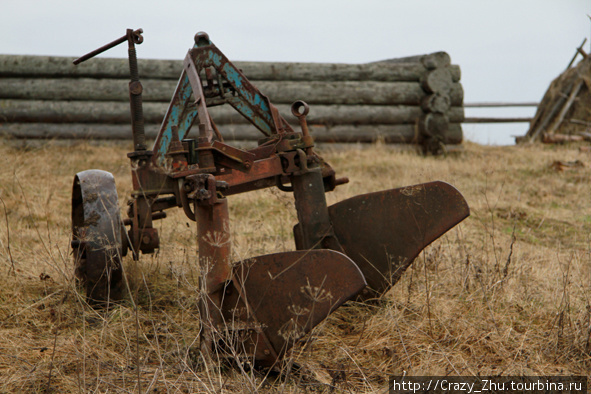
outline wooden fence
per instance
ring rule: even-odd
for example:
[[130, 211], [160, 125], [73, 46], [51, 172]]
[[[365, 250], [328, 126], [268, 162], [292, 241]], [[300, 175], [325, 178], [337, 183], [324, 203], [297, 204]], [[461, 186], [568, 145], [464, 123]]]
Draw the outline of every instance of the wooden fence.
[[[292, 102], [301, 99], [310, 104], [308, 123], [315, 139], [320, 142], [371, 142], [379, 139], [393, 143], [421, 143], [434, 138], [445, 144], [459, 144], [462, 140], [461, 124], [464, 120], [463, 91], [460, 81], [461, 74], [459, 66], [451, 64], [449, 54], [440, 52], [432, 54], [364, 64], [235, 62], [245, 74], [277, 107], [289, 123], [298, 124], [289, 109]], [[16, 138], [66, 138], [131, 139], [127, 83], [129, 76], [127, 59], [96, 58], [77, 66], [72, 65], [72, 59], [60, 57], [0, 55], [0, 135]], [[144, 87], [143, 100], [147, 137], [152, 138], [156, 135], [182, 69], [182, 61], [139, 59], [140, 76]], [[226, 140], [256, 140], [262, 135], [229, 106], [211, 107], [211, 115]]]

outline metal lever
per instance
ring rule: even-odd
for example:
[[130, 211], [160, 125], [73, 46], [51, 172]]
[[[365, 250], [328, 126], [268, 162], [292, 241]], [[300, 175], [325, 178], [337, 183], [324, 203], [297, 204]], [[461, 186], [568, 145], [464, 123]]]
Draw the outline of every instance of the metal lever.
[[[77, 59], [73, 61], [73, 64], [76, 65], [87, 60], [120, 44], [124, 42], [129, 40], [129, 33], [89, 53], [84, 55]], [[141, 44], [143, 41], [143, 36], [141, 36], [143, 30], [141, 28], [131, 32], [132, 39], [134, 44]]]
[[131, 117], [133, 141], [135, 153], [143, 154], [146, 150], [146, 142], [144, 126], [142, 99], [142, 94], [143, 88], [139, 79], [139, 75], [136, 51], [134, 45], [143, 43], [142, 28], [136, 30], [128, 29], [125, 35], [73, 61], [75, 65], [87, 60], [118, 45], [127, 41], [128, 43], [128, 55], [131, 80], [129, 84], [129, 93]]

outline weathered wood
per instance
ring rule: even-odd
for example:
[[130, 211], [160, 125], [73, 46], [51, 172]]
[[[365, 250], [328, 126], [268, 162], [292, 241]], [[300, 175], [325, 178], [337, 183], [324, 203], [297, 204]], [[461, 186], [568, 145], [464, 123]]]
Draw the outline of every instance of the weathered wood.
[[[82, 124], [15, 123], [14, 123], [0, 124], [0, 136], [16, 138], [37, 139], [97, 139], [120, 140], [132, 140], [131, 127], [126, 125]], [[310, 127], [310, 131], [317, 142], [372, 142], [379, 139], [391, 143], [413, 143], [418, 141], [418, 132], [416, 126], [410, 125], [396, 125], [354, 126], [342, 125], [333, 127], [319, 126]], [[257, 140], [264, 137], [257, 129], [249, 125], [227, 125], [220, 130], [225, 140]], [[448, 143], [453, 144], [462, 143], [462, 133], [460, 124], [455, 123], [449, 125], [448, 131], [444, 137]], [[158, 125], [146, 125], [146, 136], [151, 139], [155, 138], [158, 131]]]
[[550, 144], [559, 143], [575, 142], [579, 142], [584, 140], [584, 136], [580, 135], [570, 135], [551, 133], [542, 133], [542, 142]]
[[572, 65], [580, 52], [585, 44], [587, 40], [587, 38], [584, 38], [584, 39], [580, 45], [577, 49], [573, 57], [566, 68], [568, 70]]
[[430, 136], [445, 135], [448, 131], [450, 122], [448, 116], [444, 114], [429, 113], [424, 116], [419, 120], [418, 124], [418, 128], [421, 134], [425, 136]]
[[[565, 95], [560, 95], [553, 104], [549, 112], [545, 113], [538, 108], [538, 111], [535, 116], [531, 123], [530, 129], [527, 134], [530, 142], [535, 140], [545, 129], [549, 123], [554, 117], [558, 112], [566, 100]], [[535, 124], [537, 124], [536, 128], [532, 131], [531, 127]], [[543, 116], [543, 117], [538, 124], [538, 117]], [[572, 88], [572, 85], [569, 87]]]
[[[113, 124], [130, 122], [129, 107], [125, 102], [27, 100], [26, 100], [0, 100], [0, 121], [13, 122], [81, 123], [100, 123]], [[335, 125], [340, 124], [395, 124], [413, 123], [424, 114], [420, 106], [415, 106], [357, 105], [353, 106], [339, 105], [312, 105], [307, 118], [308, 124], [312, 125], [319, 124]], [[247, 123], [248, 121], [232, 108], [228, 106], [219, 106], [208, 109], [216, 124]], [[160, 124], [169, 104], [163, 103], [145, 102], [143, 113], [146, 124]], [[277, 104], [278, 110], [287, 121], [295, 125], [299, 124], [297, 120], [291, 113], [290, 106], [285, 104]], [[462, 107], [453, 107], [447, 111], [451, 122], [461, 123], [465, 117]]]
[[[436, 134], [446, 143], [462, 143], [461, 123], [464, 119], [463, 98], [459, 67], [450, 65], [450, 56], [442, 52], [433, 54], [366, 64], [235, 62], [260, 91], [269, 97], [289, 123], [298, 128], [298, 121], [291, 115], [290, 104], [297, 99], [305, 100], [312, 107], [307, 119], [317, 142], [371, 142], [378, 139], [398, 143], [417, 143], [426, 136]], [[70, 58], [29, 56], [0, 56], [0, 133], [19, 138], [71, 138], [130, 139], [128, 82], [129, 76], [127, 59], [97, 58], [75, 67]], [[140, 60], [139, 66], [142, 79], [145, 123], [148, 138], [155, 138], [182, 68], [182, 60]], [[263, 135], [238, 113], [228, 106], [210, 107], [210, 113], [227, 140], [258, 140]]]
[[[299, 81], [371, 81], [394, 82], [407, 82], [420, 81], [421, 77], [429, 71], [420, 63], [376, 63], [354, 64], [326, 63], [280, 63], [246, 62], [234, 62], [250, 80]], [[456, 65], [449, 65], [449, 71], [455, 83], [461, 79], [461, 68]]]
[[507, 117], [503, 118], [493, 117], [466, 117], [462, 123], [527, 123], [531, 122], [533, 118], [529, 117]]
[[[252, 81], [264, 80], [275, 81], [377, 81], [389, 82], [406, 81], [419, 81], [427, 71], [426, 67], [419, 62], [397, 64], [386, 62], [359, 64], [325, 63], [249, 62], [236, 61], [236, 65]], [[71, 78], [116, 78], [129, 79], [128, 61], [124, 58], [104, 58], [98, 57], [75, 66], [71, 63], [74, 58], [64, 57], [17, 55], [0, 55], [0, 76], [9, 77], [56, 78], [64, 77]], [[141, 79], [165, 79], [178, 80], [183, 67], [181, 60], [167, 60], [145, 59], [138, 59], [140, 75]], [[448, 68], [455, 83], [459, 81], [461, 76], [460, 66], [453, 65]]]
[[384, 60], [384, 62], [395, 63], [420, 63], [424, 65], [427, 69], [432, 69], [449, 66], [451, 63], [451, 57], [445, 52], [436, 52], [431, 54], [419, 55], [397, 58], [390, 59]]
[[[78, 79], [60, 78], [55, 79], [43, 78], [3, 78], [0, 87], [0, 98], [56, 100], [85, 100], [108, 101], [129, 101], [128, 85], [125, 81], [114, 79], [96, 79], [82, 78]], [[172, 81], [150, 79], [142, 81], [144, 88], [143, 101], [158, 101], [165, 102], [171, 99], [176, 84]]]
[[[448, 94], [442, 94], [436, 93], [424, 97], [421, 103], [421, 107], [424, 112], [439, 113], [446, 113], [450, 111], [451, 105], [451, 100]], [[462, 120], [458, 120], [460, 123], [463, 119], [463, 108], [462, 110]]]
[[[418, 142], [419, 136], [416, 126], [407, 124], [405, 125], [364, 125], [354, 126], [350, 125], [326, 126], [310, 126], [310, 132], [316, 142], [321, 143], [350, 142], [373, 142], [380, 140], [390, 143], [414, 143]], [[256, 135], [256, 130], [247, 125], [226, 125], [221, 130], [223, 137], [230, 140], [247, 140], [260, 138], [260, 133]]]
[[[0, 122], [61, 123], [103, 123], [107, 124], [130, 123], [130, 113], [129, 104], [123, 102], [73, 101], [27, 100], [6, 99], [0, 101]], [[145, 123], [161, 123], [168, 104], [149, 102], [143, 104], [143, 112]]]
[[437, 68], [426, 73], [421, 79], [421, 86], [426, 92], [431, 93], [435, 93], [446, 94], [450, 91], [453, 84], [452, 77], [450, 71], [446, 68]]
[[[419, 83], [415, 82], [377, 82], [373, 81], [359, 82], [350, 81], [338, 82], [327, 82], [313, 81], [306, 83], [287, 81], [274, 82], [270, 81], [259, 81], [256, 87], [275, 103], [291, 103], [300, 98], [310, 104], [336, 104], [419, 105], [425, 94]], [[61, 100], [124, 101], [128, 101], [128, 85], [122, 81], [114, 79], [50, 79], [4, 78], [0, 87], [0, 98], [24, 99]], [[144, 87], [143, 102], [169, 102], [176, 85], [176, 81], [149, 79], [142, 82]], [[453, 84], [449, 94], [452, 105], [461, 105], [464, 96], [461, 84]]]
[[519, 103], [513, 102], [474, 102], [472, 103], [464, 103], [463, 106], [466, 107], [476, 107], [474, 108], [483, 107], [537, 107], [539, 104], [539, 102], [523, 102]]
[[559, 126], [563, 121], [566, 114], [570, 109], [580, 91], [584, 84], [584, 79], [581, 79], [575, 86], [572, 90], [566, 102], [562, 108], [554, 121], [546, 133], [554, 133]]
[[[0, 136], [24, 139], [86, 139], [109, 140], [131, 140], [132, 136], [131, 125], [87, 124], [60, 124], [38, 123], [5, 123], [0, 125]], [[156, 125], [146, 125], [145, 128], [146, 138], [154, 139], [160, 127]]]

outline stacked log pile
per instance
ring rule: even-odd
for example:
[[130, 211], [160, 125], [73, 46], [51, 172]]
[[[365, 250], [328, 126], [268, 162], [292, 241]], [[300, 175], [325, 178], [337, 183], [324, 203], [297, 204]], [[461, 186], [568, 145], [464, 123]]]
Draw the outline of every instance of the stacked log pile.
[[[456, 66], [452, 66], [450, 56], [444, 52], [437, 52], [432, 54], [386, 60], [391, 64], [420, 64], [425, 68], [425, 72], [419, 77], [419, 83], [425, 94], [421, 101], [421, 108], [423, 112], [419, 117], [418, 126], [418, 131], [425, 149], [433, 153], [439, 153], [450, 141], [461, 140], [461, 127], [455, 123], [464, 121], [463, 102], [463, 90], [459, 83], [460, 77], [460, 69]], [[461, 108], [461, 113], [459, 119], [458, 116], [458, 104]], [[461, 101], [457, 100], [461, 97]]]
[[516, 142], [525, 142], [540, 141], [548, 143], [559, 143], [572, 141], [591, 140], [591, 57], [582, 50], [585, 40], [577, 50], [583, 57], [576, 65], [572, 66], [576, 58], [576, 54], [565, 71], [552, 81], [539, 105], [525, 137], [520, 137]]
[[[318, 142], [371, 142], [379, 139], [391, 143], [425, 144], [439, 148], [441, 144], [459, 144], [462, 140], [461, 123], [464, 119], [463, 100], [459, 66], [451, 65], [447, 53], [436, 54], [365, 64], [291, 63], [235, 62], [246, 76], [278, 107], [281, 114], [297, 128], [297, 119], [291, 115], [290, 104], [299, 98], [311, 105], [307, 124]], [[96, 58], [74, 67], [70, 58], [58, 57], [2, 55], [0, 61], [0, 134], [21, 138], [68, 138], [131, 139], [127, 81], [129, 77], [127, 59]], [[139, 68], [143, 87], [144, 112], [147, 137], [155, 137], [182, 69], [182, 61], [139, 59]], [[262, 135], [229, 106], [211, 107], [211, 115], [226, 140], [257, 140]]]

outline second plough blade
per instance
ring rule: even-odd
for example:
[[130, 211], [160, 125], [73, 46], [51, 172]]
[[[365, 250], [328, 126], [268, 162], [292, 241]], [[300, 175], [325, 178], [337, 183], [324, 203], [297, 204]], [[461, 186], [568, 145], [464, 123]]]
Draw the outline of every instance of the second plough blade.
[[368, 284], [368, 291], [363, 293], [364, 298], [377, 297], [389, 290], [423, 249], [469, 215], [469, 208], [464, 198], [456, 188], [444, 182], [437, 181], [356, 196], [340, 202], [329, 207], [329, 214], [337, 238], [345, 252], [359, 267], [363, 273]]

